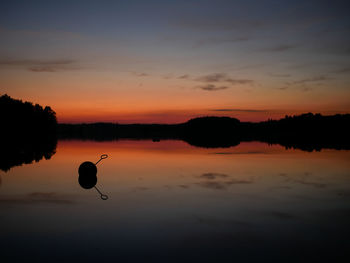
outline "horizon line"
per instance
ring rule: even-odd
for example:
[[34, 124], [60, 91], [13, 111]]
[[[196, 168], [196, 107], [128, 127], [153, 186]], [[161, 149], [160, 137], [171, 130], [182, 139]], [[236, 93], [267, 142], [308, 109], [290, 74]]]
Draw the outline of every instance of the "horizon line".
[[240, 119], [230, 116], [224, 116], [206, 115], [190, 118], [185, 121], [181, 122], [171, 123], [142, 123], [138, 122], [132, 123], [122, 123], [118, 122], [106, 121], [76, 122], [72, 123], [73, 122], [59, 122], [56, 124], [82, 125], [80, 124], [108, 124], [129, 125], [177, 125], [186, 123], [191, 120], [194, 119], [210, 117], [221, 118], [226, 118], [235, 119], [241, 122], [242, 123], [257, 123], [266, 122], [271, 120], [273, 121], [277, 121], [283, 119], [284, 119], [288, 116], [289, 117], [293, 117], [300, 116], [308, 114], [316, 115], [320, 115], [324, 117], [330, 116], [343, 115], [349, 115], [350, 113], [350, 112], [344, 113], [328, 114], [326, 115], [319, 112], [314, 113], [312, 112], [305, 112], [305, 113], [289, 115], [287, 114], [283, 117], [277, 119], [273, 118], [267, 118], [267, 120], [257, 121], [241, 121]]

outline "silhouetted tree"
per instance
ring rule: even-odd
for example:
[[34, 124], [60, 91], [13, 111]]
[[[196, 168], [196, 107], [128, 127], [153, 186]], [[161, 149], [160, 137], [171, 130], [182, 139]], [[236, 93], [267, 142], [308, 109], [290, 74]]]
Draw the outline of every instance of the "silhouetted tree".
[[0, 169], [6, 171], [12, 167], [24, 163], [30, 163], [33, 161], [38, 161], [43, 158], [49, 159], [55, 152], [57, 141], [57, 137], [56, 133], [57, 127], [57, 121], [55, 112], [51, 108], [47, 106], [44, 108], [38, 104], [33, 105], [31, 102], [24, 102], [20, 100], [13, 99], [6, 94], [0, 97], [0, 121], [1, 125], [0, 134]]

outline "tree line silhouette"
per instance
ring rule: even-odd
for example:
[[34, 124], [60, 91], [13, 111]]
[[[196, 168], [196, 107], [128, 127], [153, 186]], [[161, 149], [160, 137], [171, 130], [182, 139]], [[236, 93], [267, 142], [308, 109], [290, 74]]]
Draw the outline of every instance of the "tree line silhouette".
[[270, 120], [256, 123], [248, 122], [241, 122], [237, 119], [228, 117], [201, 117], [192, 119], [184, 123], [176, 124], [128, 124], [106, 123], [78, 124], [57, 124], [56, 114], [49, 106], [43, 107], [37, 104], [14, 99], [4, 94], [0, 99], [0, 121], [1, 125], [0, 134], [0, 169], [6, 171], [14, 166], [41, 160], [43, 158], [49, 159], [55, 152], [58, 139], [81, 139], [102, 141], [124, 139], [149, 139], [156, 141], [167, 139], [183, 140], [193, 146], [210, 148], [219, 147], [230, 147], [238, 145], [241, 141], [259, 141], [271, 144], [279, 144], [288, 148], [297, 148], [307, 151], [320, 150], [324, 148], [335, 149], [350, 149], [350, 114], [339, 114], [330, 116], [308, 113], [295, 116], [287, 116], [279, 120]]
[[40, 160], [43, 158], [50, 159], [55, 152], [57, 141], [57, 121], [55, 112], [50, 107], [46, 106], [44, 108], [38, 104], [34, 104], [30, 102], [24, 102], [21, 100], [14, 99], [6, 94], [0, 97], [0, 121], [1, 125], [0, 136], [0, 142], [1, 146], [0, 153], [0, 169], [7, 172], [11, 167]]
[[123, 139], [151, 139], [155, 141], [163, 139], [177, 139], [185, 141], [194, 146], [205, 147], [229, 147], [237, 145], [243, 141], [260, 141], [272, 144], [279, 144], [288, 148], [298, 148], [306, 151], [321, 150], [322, 148], [337, 149], [350, 149], [350, 142], [349, 138], [350, 130], [350, 114], [340, 114], [329, 116], [323, 116], [319, 114], [308, 113], [295, 116], [285, 116], [285, 118], [278, 120], [270, 120], [256, 123], [248, 122], [241, 122], [237, 119], [228, 117], [202, 117], [192, 119], [185, 123], [177, 124], [122, 124], [104, 123], [82, 124], [58, 124], [58, 133], [60, 138], [73, 139], [90, 139], [99, 141]]

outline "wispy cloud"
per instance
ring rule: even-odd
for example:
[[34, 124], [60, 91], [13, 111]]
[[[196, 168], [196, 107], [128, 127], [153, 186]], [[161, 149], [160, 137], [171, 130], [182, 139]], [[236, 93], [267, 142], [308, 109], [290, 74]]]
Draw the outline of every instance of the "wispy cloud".
[[234, 108], [232, 109], [228, 108], [225, 108], [221, 109], [211, 109], [210, 111], [227, 112], [268, 112], [268, 110], [264, 110], [248, 109], [242, 109]]
[[209, 85], [198, 86], [197, 88], [207, 91], [215, 91], [227, 89], [230, 87], [226, 86], [216, 86], [212, 84], [207, 84]]
[[343, 67], [332, 71], [329, 73], [336, 73], [340, 74], [345, 73], [350, 73], [350, 66], [348, 67]]
[[286, 44], [282, 44], [280, 45], [274, 46], [261, 49], [261, 51], [274, 52], [281, 52], [293, 49], [297, 47], [297, 45], [290, 45]]
[[150, 74], [142, 72], [131, 72], [131, 74], [139, 77], [145, 77], [150, 76]]
[[221, 82], [225, 82], [229, 83], [233, 85], [240, 84], [252, 84], [253, 82], [253, 80], [245, 79], [235, 79], [229, 76], [225, 73], [212, 73], [214, 74], [210, 74], [199, 77], [194, 80], [210, 83]]
[[0, 59], [0, 67], [5, 68], [23, 68], [33, 72], [54, 72], [66, 70], [80, 69], [81, 67], [77, 65], [77, 61], [70, 59], [55, 59], [49, 60], [29, 59]]
[[178, 79], [190, 79], [190, 76], [187, 74], [181, 76], [179, 76]]
[[268, 74], [273, 77], [286, 78], [290, 77], [292, 75], [288, 74], [285, 74], [273, 73]]
[[266, 24], [264, 20], [244, 19], [245, 18], [238, 19], [234, 19], [230, 16], [215, 16], [215, 19], [210, 19], [206, 16], [200, 14], [195, 17], [193, 16], [183, 17], [183, 19], [176, 21], [176, 24], [181, 27], [188, 29], [201, 30], [205, 31], [220, 30], [228, 31], [241, 30], [243, 31], [252, 29], [256, 30]]
[[288, 84], [296, 85], [299, 84], [305, 84], [314, 82], [318, 82], [323, 81], [332, 80], [333, 78], [323, 75], [319, 75], [321, 76], [310, 77], [312, 78], [307, 78], [291, 82], [288, 82]]
[[227, 43], [231, 43], [247, 41], [251, 38], [245, 37], [229, 36], [227, 37], [214, 37], [203, 39], [198, 40], [194, 43], [194, 47], [197, 48], [204, 47], [202, 46], [217, 45]]
[[306, 92], [314, 90], [313, 89], [309, 87], [304, 87], [301, 91]]

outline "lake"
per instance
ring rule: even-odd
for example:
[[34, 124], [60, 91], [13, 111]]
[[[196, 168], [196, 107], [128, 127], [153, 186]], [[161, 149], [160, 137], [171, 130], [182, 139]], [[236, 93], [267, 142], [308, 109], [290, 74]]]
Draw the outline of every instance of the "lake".
[[[56, 153], [50, 159], [14, 167], [6, 172], [0, 170], [0, 205], [1, 231], [0, 242], [2, 262], [36, 261], [41, 262], [68, 262], [72, 261], [91, 262], [350, 262], [350, 151], [324, 150], [317, 152], [306, 152], [258, 142], [246, 142], [230, 148], [198, 148], [181, 141], [167, 140], [157, 142], [141, 140], [126, 140], [102, 142], [60, 140], [57, 145]], [[109, 196], [108, 200], [101, 200], [99, 193], [94, 189], [84, 190], [78, 183], [78, 166], [85, 161], [97, 162], [102, 154], [108, 154], [108, 158], [98, 163], [98, 190]]]

